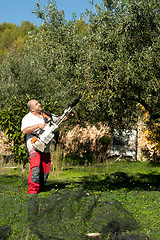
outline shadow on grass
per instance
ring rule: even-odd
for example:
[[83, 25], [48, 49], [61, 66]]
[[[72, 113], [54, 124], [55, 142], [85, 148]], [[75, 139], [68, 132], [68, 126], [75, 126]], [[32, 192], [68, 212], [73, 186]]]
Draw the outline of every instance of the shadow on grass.
[[140, 190], [155, 191], [159, 191], [160, 189], [160, 175], [150, 174], [137, 174], [133, 176], [134, 175], [129, 175], [124, 172], [117, 172], [115, 173], [110, 175], [103, 180], [98, 180], [98, 177], [92, 176], [82, 178], [82, 184], [83, 182], [85, 188], [89, 190], [101, 191], [112, 190], [116, 190], [124, 188], [130, 190], [128, 191], [135, 190]]
[[9, 191], [15, 191], [22, 190], [26, 188], [28, 183], [27, 184], [27, 179], [18, 175], [12, 175], [2, 174], [4, 175], [0, 175], [0, 192], [3, 192], [4, 190]]
[[95, 191], [100, 191], [115, 190], [124, 189], [124, 188], [129, 191], [134, 190], [158, 191], [160, 190], [160, 175], [152, 174], [139, 174], [131, 175], [127, 174], [124, 172], [117, 172], [115, 173], [110, 175], [105, 178], [106, 179], [100, 180], [97, 175], [91, 175], [87, 177], [83, 177], [79, 179], [81, 180], [77, 182], [49, 181], [46, 183], [45, 190], [47, 192], [53, 189], [57, 189], [58, 190], [66, 188], [73, 188], [78, 186], [83, 185], [83, 188], [88, 190]]
[[54, 181], [49, 180], [51, 181], [47, 181], [47, 183], [45, 185], [45, 192], [51, 191], [53, 189], [60, 190], [61, 189], [65, 189], [67, 185], [71, 185], [73, 183], [69, 182], [56, 181], [52, 180]]

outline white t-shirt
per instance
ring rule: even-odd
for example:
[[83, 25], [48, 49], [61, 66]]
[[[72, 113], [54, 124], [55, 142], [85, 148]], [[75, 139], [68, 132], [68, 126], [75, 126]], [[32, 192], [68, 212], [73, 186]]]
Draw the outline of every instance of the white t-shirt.
[[[36, 116], [30, 112], [29, 113], [25, 115], [23, 119], [22, 118], [21, 131], [22, 131], [26, 128], [37, 124], [44, 123], [45, 123], [44, 119], [41, 113], [41, 118], [40, 118]], [[29, 153], [33, 147], [31, 141], [31, 140], [35, 135], [33, 134], [39, 134], [41, 130], [41, 129], [38, 128], [33, 131], [31, 132], [33, 133], [26, 134], [26, 142]], [[55, 123], [57, 119], [57, 116], [52, 114], [52, 118]], [[48, 144], [45, 150], [45, 152], [49, 152], [49, 144]]]

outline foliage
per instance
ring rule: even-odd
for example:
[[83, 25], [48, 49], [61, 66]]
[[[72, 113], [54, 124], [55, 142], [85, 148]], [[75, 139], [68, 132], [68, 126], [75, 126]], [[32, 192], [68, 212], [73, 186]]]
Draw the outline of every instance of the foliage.
[[15, 99], [17, 98], [13, 98], [10, 100], [10, 104], [8, 108], [2, 109], [0, 111], [0, 117], [1, 115], [0, 122], [1, 130], [4, 131], [5, 135], [7, 136], [8, 142], [11, 146], [10, 149], [11, 149], [14, 156], [14, 161], [20, 163], [22, 163], [24, 166], [28, 161], [28, 154], [26, 148], [25, 142], [24, 140], [24, 136], [21, 131], [21, 122], [22, 118], [26, 112], [26, 110], [25, 106], [27, 106], [25, 100]]
[[[41, 10], [38, 4], [37, 15], [44, 20], [43, 26], [38, 34], [34, 44], [38, 45], [41, 54], [45, 62], [40, 59], [42, 66], [38, 69], [43, 69], [43, 78], [41, 75], [41, 82], [50, 83], [50, 89], [45, 88], [47, 95], [51, 96], [51, 89], [57, 96], [57, 90], [61, 89], [58, 99], [60, 104], [65, 103], [61, 96], [62, 92], [64, 99], [70, 97], [80, 92], [83, 93], [83, 108], [80, 109], [81, 119], [94, 122], [99, 120], [108, 121], [111, 125], [116, 124], [124, 126], [136, 122], [138, 112], [137, 103], [144, 105], [149, 111], [151, 118], [155, 119], [159, 111], [159, 97], [158, 93], [159, 85], [159, 57], [157, 56], [159, 43], [159, 16], [158, 18], [159, 9], [156, 1], [140, 1], [126, 1], [122, 1], [121, 4], [117, 1], [112, 1], [110, 8], [97, 5], [95, 14], [91, 12], [87, 12], [89, 24], [87, 29], [80, 34], [78, 25], [80, 20], [66, 22], [64, 18], [64, 13], [57, 10], [55, 0], [45, 8]], [[40, 82], [36, 83], [41, 86]]]
[[109, 143], [110, 145], [111, 139], [108, 135], [105, 135], [103, 136], [99, 139], [99, 141], [103, 146], [108, 147]]
[[[97, 15], [91, 17], [93, 18], [90, 27], [95, 36], [94, 43], [97, 47], [93, 53], [97, 53], [97, 57], [94, 63], [94, 79], [99, 80], [99, 88], [95, 91], [102, 96], [97, 100], [101, 99], [103, 101], [101, 105], [104, 106], [107, 104], [106, 111], [102, 108], [102, 113], [106, 112], [118, 123], [127, 124], [126, 117], [131, 122], [137, 121], [137, 104], [139, 102], [147, 108], [151, 117], [154, 118], [156, 113], [159, 111], [159, 90], [159, 57], [157, 57], [159, 41], [158, 35], [159, 29], [159, 20], [158, 16], [159, 10], [157, 2], [149, 1], [112, 1], [112, 6], [111, 10], [105, 9], [103, 12], [100, 8]], [[98, 86], [94, 81], [94, 86]], [[100, 76], [100, 69], [102, 73]], [[104, 95], [105, 100], [102, 99]]]
[[150, 118], [148, 110], [147, 112], [144, 106], [140, 105], [142, 112], [142, 114], [141, 118], [144, 123], [146, 126], [145, 130], [144, 131], [145, 138], [149, 144], [150, 145], [146, 144], [143, 148], [143, 153], [148, 160], [156, 162], [159, 162], [160, 157], [159, 153], [160, 147], [160, 138], [159, 121], [159, 117], [155, 122], [152, 118], [151, 120]]
[[0, 59], [3, 59], [3, 57], [7, 52], [12, 50], [13, 48], [17, 48], [23, 50], [25, 42], [28, 38], [28, 32], [32, 31], [36, 29], [36, 26], [28, 21], [22, 21], [21, 25], [19, 26], [15, 24], [9, 23], [3, 22], [5, 23], [0, 24], [0, 32], [1, 36], [0, 43]]

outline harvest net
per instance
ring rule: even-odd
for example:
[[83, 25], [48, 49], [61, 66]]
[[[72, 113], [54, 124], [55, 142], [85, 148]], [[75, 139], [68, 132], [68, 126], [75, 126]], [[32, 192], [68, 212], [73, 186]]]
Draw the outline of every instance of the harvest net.
[[[147, 237], [143, 235], [139, 235], [128, 233], [137, 229], [138, 225], [134, 218], [132, 217], [130, 213], [126, 211], [118, 201], [110, 202], [107, 201], [103, 202], [99, 200], [100, 195], [91, 195], [87, 193], [82, 189], [78, 189], [80, 190], [63, 191], [55, 193], [46, 200], [46, 198], [37, 198], [37, 196], [33, 196], [30, 200], [28, 210], [29, 210], [28, 215], [31, 230], [41, 239], [64, 239], [69, 240], [74, 239], [78, 240], [89, 239], [93, 238], [96, 239], [115, 239], [119, 240], [122, 239], [126, 240], [133, 239], [147, 239]], [[124, 232], [129, 232], [125, 235]]]
[[[27, 185], [27, 181], [21, 179], [21, 183], [20, 185], [20, 179], [16, 176], [9, 177], [7, 176], [0, 176], [0, 240], [11, 239], [40, 239], [44, 240], [51, 239], [70, 240], [103, 239], [118, 240], [149, 239], [144, 235], [138, 234], [137, 231], [139, 227], [136, 221], [129, 212], [125, 210], [120, 202], [116, 201], [110, 202], [101, 200], [101, 195], [97, 193], [97, 195], [85, 190], [81, 186], [78, 190], [68, 189], [64, 189], [57, 191], [54, 188], [47, 196], [39, 195], [29, 195], [25, 194]], [[8, 183], [6, 185], [6, 178]]]

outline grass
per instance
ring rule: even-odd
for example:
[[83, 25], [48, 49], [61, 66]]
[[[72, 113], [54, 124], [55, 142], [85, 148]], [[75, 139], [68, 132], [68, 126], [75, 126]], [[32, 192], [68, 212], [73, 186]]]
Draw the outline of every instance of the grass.
[[[159, 205], [160, 199], [160, 171], [159, 164], [154, 164], [146, 162], [131, 162], [124, 160], [117, 162], [112, 159], [107, 162], [108, 163], [90, 164], [85, 166], [75, 165], [68, 165], [64, 163], [59, 166], [59, 171], [56, 164], [56, 173], [55, 169], [51, 171], [46, 186], [46, 190], [38, 195], [38, 206], [48, 210], [49, 206], [49, 199], [57, 194], [61, 194], [66, 191], [70, 192], [77, 191], [82, 187], [90, 196], [92, 195], [99, 196], [99, 201], [103, 202], [107, 201], [111, 203], [117, 201], [122, 204], [123, 208], [135, 219], [139, 226], [137, 233], [147, 235], [150, 240], [156, 240], [160, 239], [160, 232], [159, 228], [160, 222], [159, 213], [160, 209]], [[6, 234], [7, 238], [5, 239], [43, 239], [34, 232], [30, 224], [28, 213], [28, 204], [32, 196], [27, 195], [27, 182], [28, 168], [24, 173], [20, 172], [20, 168], [16, 169], [5, 170], [1, 170], [0, 181], [0, 238]], [[48, 200], [48, 204], [43, 202]], [[41, 216], [40, 211], [37, 216]], [[7, 174], [3, 172], [7, 170]], [[108, 240], [112, 238], [104, 238]]]

